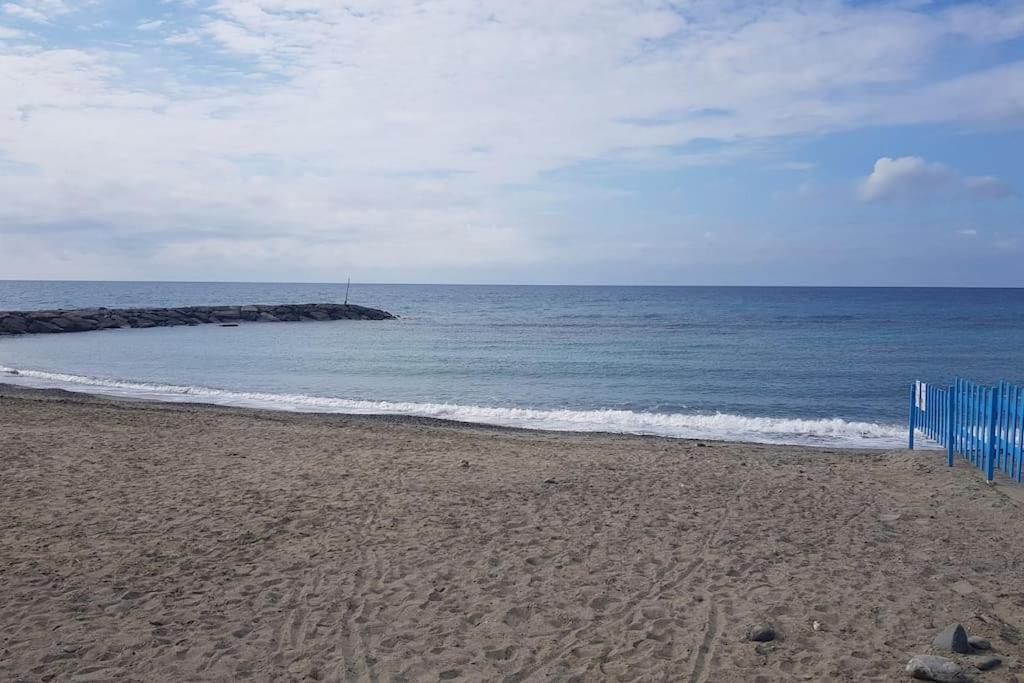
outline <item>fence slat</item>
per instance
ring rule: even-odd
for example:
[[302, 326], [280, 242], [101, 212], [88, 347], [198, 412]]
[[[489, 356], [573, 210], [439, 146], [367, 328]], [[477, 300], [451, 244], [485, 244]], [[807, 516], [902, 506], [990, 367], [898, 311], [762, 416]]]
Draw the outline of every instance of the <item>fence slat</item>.
[[991, 484], [997, 471], [1024, 484], [1024, 387], [1001, 380], [997, 385], [987, 387], [957, 376], [948, 387], [915, 382], [911, 388], [909, 419], [909, 446], [913, 449], [916, 431], [946, 449], [947, 464], [953, 467], [957, 453], [982, 470]]

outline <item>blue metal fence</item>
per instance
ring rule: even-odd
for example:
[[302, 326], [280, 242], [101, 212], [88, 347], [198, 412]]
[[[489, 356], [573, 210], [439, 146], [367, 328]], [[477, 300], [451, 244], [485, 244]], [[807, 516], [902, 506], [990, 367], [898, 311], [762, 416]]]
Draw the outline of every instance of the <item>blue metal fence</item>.
[[949, 388], [915, 382], [911, 389], [909, 423], [909, 448], [914, 449], [915, 432], [918, 432], [947, 449], [947, 465], [953, 466], [955, 454], [959, 453], [975, 466], [984, 470], [987, 481], [992, 482], [997, 469], [1020, 483], [1024, 474], [1024, 389], [1002, 381], [997, 387], [987, 387], [958, 378]]

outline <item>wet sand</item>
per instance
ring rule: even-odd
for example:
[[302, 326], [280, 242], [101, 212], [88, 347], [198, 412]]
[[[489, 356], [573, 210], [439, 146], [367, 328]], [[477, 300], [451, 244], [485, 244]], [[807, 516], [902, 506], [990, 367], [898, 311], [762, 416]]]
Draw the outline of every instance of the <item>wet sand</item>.
[[[949, 470], [936, 452], [871, 452], [520, 431], [411, 419], [307, 415], [129, 402], [0, 386], [0, 680], [347, 680], [886, 681], [907, 679], [905, 663], [951, 621], [991, 640], [1004, 665], [978, 680], [1017, 681], [1024, 648], [1024, 506], [964, 465]], [[780, 635], [764, 646], [746, 640], [748, 626], [769, 621]]]

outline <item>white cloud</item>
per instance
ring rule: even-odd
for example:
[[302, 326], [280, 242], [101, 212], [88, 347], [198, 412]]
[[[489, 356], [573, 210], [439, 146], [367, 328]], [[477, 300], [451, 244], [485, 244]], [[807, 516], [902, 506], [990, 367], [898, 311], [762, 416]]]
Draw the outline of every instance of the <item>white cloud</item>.
[[41, 12], [28, 7], [13, 3], [8, 3], [0, 7], [0, 11], [8, 16], [20, 19], [36, 22], [47, 22], [47, 16]]
[[965, 177], [941, 163], [930, 163], [919, 157], [882, 157], [876, 161], [872, 173], [860, 183], [857, 193], [859, 199], [864, 202], [886, 202], [918, 199], [923, 197], [956, 195], [978, 199], [1000, 199], [1012, 195], [1012, 188], [993, 176], [977, 177]]
[[971, 177], [964, 179], [963, 190], [969, 195], [973, 197], [988, 199], [1000, 199], [1008, 197], [1014, 194], [1013, 189], [1008, 185], [999, 179], [993, 176], [984, 176], [980, 177]]
[[20, 2], [8, 2], [0, 6], [0, 11], [9, 16], [20, 19], [38, 23], [46, 23], [57, 16], [71, 12], [72, 8], [62, 0], [20, 0]]
[[162, 27], [166, 22], [163, 20], [151, 20], [149, 21], [145, 21], [140, 23], [136, 26], [137, 30], [145, 32], [152, 31], [156, 30]]
[[[549, 238], [573, 220], [548, 209], [559, 201], [547, 174], [595, 161], [628, 168], [721, 162], [786, 136], [811, 135], [891, 123], [1020, 124], [1024, 63], [1009, 63], [935, 83], [933, 67], [945, 41], [967, 39], [986, 45], [1022, 35], [1020, 3], [987, 3], [974, 11], [924, 12], [904, 3], [854, 7], [840, 2], [697, 2], [673, 8], [658, 0], [530, 2], [446, 0], [420, 5], [399, 0], [221, 0], [185, 19], [126, 27], [127, 40], [144, 40], [131, 29], [168, 31], [161, 48], [189, 66], [175, 70], [142, 49], [38, 44], [20, 48], [0, 46], [0, 159], [20, 169], [0, 184], [0, 230], [39, 231], [40, 250], [49, 242], [43, 230], [100, 225], [109, 241], [141, 240], [165, 264], [190, 253], [247, 254], [251, 259], [298, 253], [297, 242], [341, 259], [368, 244], [398, 261], [449, 264], [468, 239], [461, 231], [469, 224], [482, 236], [467, 253], [466, 262], [552, 257]], [[23, 0], [2, 5], [50, 21], [77, 6], [57, 0]], [[963, 193], [998, 196], [998, 179], [964, 179]], [[691, 143], [711, 140], [722, 147], [686, 152]]]

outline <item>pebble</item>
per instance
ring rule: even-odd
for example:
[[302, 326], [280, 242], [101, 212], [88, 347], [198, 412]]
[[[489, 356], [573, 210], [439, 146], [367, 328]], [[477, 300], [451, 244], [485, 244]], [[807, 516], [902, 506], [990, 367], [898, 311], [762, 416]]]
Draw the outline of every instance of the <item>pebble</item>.
[[959, 623], [955, 623], [950, 625], [937, 635], [932, 642], [935, 649], [963, 654], [968, 654], [970, 650], [967, 634], [963, 626]]
[[748, 630], [748, 640], [756, 642], [768, 642], [773, 641], [776, 637], [776, 633], [773, 627], [768, 624], [759, 624], [752, 627]]
[[985, 656], [981, 656], [973, 658], [974, 666], [981, 671], [987, 671], [998, 667], [1002, 662], [1001, 658], [994, 656], [989, 655]]
[[462, 459], [459, 465], [462, 468], [468, 468], [470, 465], [469, 461], [465, 459]]
[[959, 664], [947, 658], [927, 655], [916, 655], [910, 659], [905, 670], [914, 678], [919, 680], [934, 681], [938, 683], [967, 683], [972, 680]]
[[980, 650], [991, 650], [991, 644], [989, 640], [979, 636], [972, 636], [968, 638], [968, 642], [973, 649]]

